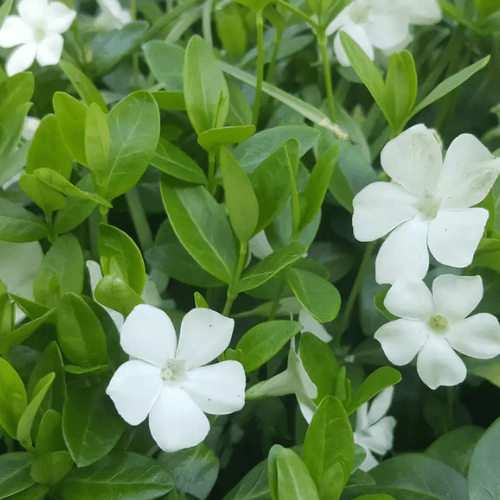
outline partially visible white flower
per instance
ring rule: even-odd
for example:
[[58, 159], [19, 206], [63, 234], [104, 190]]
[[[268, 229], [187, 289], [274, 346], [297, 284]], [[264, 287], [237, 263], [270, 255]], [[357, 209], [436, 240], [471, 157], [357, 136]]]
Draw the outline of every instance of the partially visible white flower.
[[347, 67], [351, 65], [348, 57], [344, 50], [340, 38], [340, 32], [344, 31], [356, 41], [372, 61], [374, 59], [375, 48], [380, 49], [388, 55], [401, 50], [411, 41], [410, 24], [429, 25], [440, 21], [442, 15], [437, 0], [354, 0], [334, 19], [327, 29], [327, 36], [337, 32], [334, 41], [334, 51], [340, 64]]
[[432, 389], [442, 386], [452, 386], [460, 383], [466, 378], [466, 366], [455, 351], [471, 357], [482, 359], [490, 359], [500, 354], [500, 326], [498, 321], [492, 314], [482, 313], [469, 316], [479, 303], [484, 293], [481, 276], [466, 277], [450, 275], [440, 275], [433, 281], [432, 294], [422, 281], [401, 280], [396, 282], [387, 293], [384, 304], [391, 313], [402, 318], [388, 323], [379, 328], [374, 336], [380, 343], [388, 359], [396, 365], [406, 365], [417, 355], [417, 371], [422, 381]]
[[301, 308], [298, 320], [301, 325], [301, 333], [308, 332], [314, 335], [324, 342], [329, 343], [333, 338], [321, 323], [314, 318], [305, 308]]
[[271, 378], [261, 382], [251, 387], [246, 394], [248, 399], [259, 399], [267, 397], [280, 396], [291, 394], [295, 394], [301, 411], [307, 422], [310, 423], [316, 407], [313, 401], [317, 396], [317, 387], [311, 380], [304, 367], [300, 356], [296, 353], [295, 346], [295, 340], [293, 337], [290, 346], [287, 369]]
[[69, 29], [76, 15], [75, 11], [58, 1], [50, 2], [46, 0], [21, 0], [17, 6], [18, 15], [11, 15], [7, 17], [0, 31], [0, 47], [7, 48], [18, 46], [10, 55], [7, 60], [5, 69], [8, 76], [24, 71], [30, 67], [35, 60], [42, 66], [58, 64], [61, 56], [64, 42], [62, 34]]
[[153, 439], [163, 451], [171, 452], [195, 446], [204, 440], [211, 426], [204, 413], [218, 415], [230, 414], [241, 409], [244, 405], [246, 379], [243, 367], [239, 362], [230, 360], [203, 367], [228, 348], [234, 326], [234, 320], [227, 318], [212, 310], [201, 308], [191, 310], [183, 317], [178, 343], [172, 321], [162, 310], [146, 305], [138, 305], [128, 316], [120, 332], [120, 341], [123, 349], [132, 359], [120, 366], [113, 376], [106, 390], [123, 419], [131, 425], [138, 425], [149, 416], [149, 425]]
[[109, 30], [116, 29], [121, 29], [128, 24], [132, 22], [132, 19], [129, 10], [123, 8], [118, 0], [97, 0], [100, 7], [101, 11], [95, 20], [95, 25]]
[[366, 458], [360, 466], [361, 470], [366, 471], [370, 470], [379, 463], [374, 454], [383, 457], [393, 446], [394, 429], [396, 425], [396, 419], [391, 416], [385, 416], [392, 402], [394, 388], [391, 386], [376, 396], [370, 404], [366, 403], [357, 410], [356, 424], [354, 434], [354, 439], [355, 443], [363, 447], [366, 452]]
[[40, 119], [36, 118], [37, 117], [26, 116], [23, 127], [22, 134], [23, 139], [30, 142], [33, 138], [38, 127], [40, 123]]
[[270, 255], [274, 252], [273, 248], [271, 247], [267, 238], [264, 230], [262, 230], [249, 240], [249, 253], [254, 256], [258, 259], [262, 260]]
[[393, 182], [375, 182], [362, 189], [354, 198], [353, 228], [355, 237], [360, 241], [372, 241], [390, 233], [381, 247], [376, 259], [376, 281], [380, 284], [386, 283], [393, 284], [398, 278], [423, 279], [429, 269], [429, 258], [427, 247], [438, 262], [453, 267], [462, 268], [471, 264], [474, 253], [483, 234], [489, 211], [483, 208], [471, 208], [485, 198], [492, 187], [500, 171], [500, 158], [494, 157], [480, 141], [470, 134], [462, 134], [452, 142], [443, 161], [441, 149], [432, 132], [419, 123], [387, 143], [381, 154], [381, 164], [386, 173], [392, 178]]
[[[142, 298], [146, 304], [156, 307], [160, 306], [161, 302], [161, 298], [154, 282], [150, 276], [146, 275], [146, 282], [142, 294]], [[93, 297], [95, 300], [94, 293], [95, 289], [100, 280], [104, 277], [100, 265], [95, 261], [89, 260], [85, 262], [89, 272], [90, 282]], [[120, 330], [125, 322], [122, 314], [112, 309], [105, 306], [102, 306], [108, 313], [115, 324], [118, 330]]]
[[[34, 300], [33, 289], [34, 281], [44, 256], [42, 248], [39, 242], [16, 243], [0, 241], [0, 278], [6, 287], [8, 292], [30, 300]], [[23, 312], [19, 307], [16, 307], [15, 323], [18, 323], [27, 316]]]

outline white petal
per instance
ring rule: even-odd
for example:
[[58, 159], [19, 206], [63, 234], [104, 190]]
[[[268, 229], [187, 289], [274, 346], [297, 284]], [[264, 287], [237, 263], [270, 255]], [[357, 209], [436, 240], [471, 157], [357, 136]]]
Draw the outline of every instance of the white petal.
[[30, 26], [34, 28], [38, 27], [46, 22], [48, 4], [48, 0], [21, 0], [17, 5], [17, 10], [21, 18]]
[[375, 240], [385, 235], [402, 223], [418, 215], [418, 210], [414, 207], [417, 202], [417, 198], [411, 194], [403, 187], [394, 183], [380, 182], [376, 182], [367, 186], [363, 189], [354, 197], [353, 204], [354, 209], [353, 218], [353, 225], [354, 235], [357, 240], [365, 242]]
[[326, 30], [326, 35], [329, 36], [346, 24], [350, 22], [350, 13], [352, 6], [352, 4], [344, 8], [335, 18], [328, 26]]
[[365, 25], [366, 32], [372, 44], [377, 48], [386, 50], [400, 45], [407, 37], [409, 33], [409, 14], [403, 10], [396, 10], [390, 13], [386, 12], [382, 13], [371, 13], [369, 16], [369, 22]]
[[124, 9], [118, 0], [98, 0], [98, 4], [105, 13], [108, 13], [117, 20], [120, 21], [120, 25], [121, 25], [118, 29], [131, 22], [130, 13]]
[[22, 133], [22, 137], [27, 141], [31, 141], [33, 138], [40, 123], [40, 119], [30, 116], [26, 116], [23, 126]]
[[224, 361], [216, 364], [198, 368], [195, 368], [187, 372], [187, 380], [181, 383], [181, 387], [185, 390], [193, 401], [199, 406], [202, 411], [210, 414], [221, 415], [232, 413], [240, 410], [245, 405], [245, 389], [246, 379], [244, 370], [242, 364], [236, 361]]
[[[372, 469], [377, 466], [379, 462], [370, 451], [365, 448], [366, 453], [366, 457], [364, 461], [362, 463], [359, 468], [360, 469], [366, 472]], [[356, 443], [356, 437], [356, 436], [354, 436], [355, 440]]]
[[213, 360], [225, 350], [229, 345], [234, 327], [234, 320], [223, 316], [217, 312], [204, 308], [195, 308], [188, 312], [184, 317], [182, 321], [178, 346], [176, 354], [176, 358], [186, 359], [187, 363], [187, 369], [201, 366]]
[[144, 304], [140, 304], [133, 309], [126, 319], [121, 330], [120, 335], [121, 346], [125, 352], [131, 356], [151, 363], [162, 368], [168, 359], [175, 357], [176, 339], [175, 329], [170, 319], [165, 312], [157, 308]]
[[370, 426], [372, 426], [384, 417], [388, 411], [391, 405], [394, 392], [394, 386], [391, 386], [379, 393], [373, 400], [370, 405], [370, 408], [367, 415], [367, 419]]
[[466, 376], [466, 368], [463, 362], [445, 339], [432, 334], [419, 352], [417, 359], [417, 370], [420, 377], [425, 384], [433, 390], [440, 386], [453, 386], [462, 382]]
[[200, 409], [191, 399], [185, 391], [179, 387], [171, 387], [165, 386], [153, 407], [149, 416], [149, 424], [153, 439], [163, 451], [172, 452], [196, 446], [204, 440], [210, 428], [208, 419]]
[[58, 1], [54, 1], [49, 4], [47, 11], [47, 30], [53, 33], [57, 33], [61, 34], [68, 30], [76, 16], [76, 11], [69, 8], [63, 3]]
[[379, 341], [386, 356], [394, 365], [404, 365], [410, 362], [425, 343], [429, 335], [429, 332], [424, 322], [400, 319], [387, 323], [379, 328], [373, 337]]
[[37, 45], [36, 59], [40, 66], [45, 66], [58, 64], [60, 60], [63, 48], [64, 40], [62, 35], [57, 34], [46, 37]]
[[34, 62], [36, 53], [37, 47], [35, 43], [29, 43], [20, 46], [11, 53], [7, 60], [5, 67], [6, 74], [9, 76], [22, 72], [29, 68]]
[[492, 187], [500, 171], [500, 158], [495, 158], [481, 142], [470, 134], [462, 134], [453, 141], [447, 151], [437, 186], [436, 195], [442, 199], [442, 208], [468, 208], [483, 200]]
[[5, 20], [0, 32], [0, 47], [8, 48], [23, 44], [29, 43], [34, 41], [33, 32], [19, 16], [8, 16]]
[[432, 290], [437, 314], [441, 315], [451, 321], [464, 319], [477, 307], [483, 295], [483, 288], [481, 276], [468, 276], [440, 275], [433, 281]]
[[427, 246], [427, 239], [428, 223], [414, 218], [398, 226], [388, 237], [382, 245], [376, 258], [376, 283], [383, 284], [387, 283], [391, 284], [400, 279], [420, 280], [424, 278], [429, 266], [429, 258]]
[[297, 393], [296, 395], [300, 410], [305, 420], [310, 424], [317, 406], [315, 404], [312, 399], [301, 393]]
[[450, 210], [440, 210], [436, 218], [429, 222], [428, 241], [429, 249], [438, 262], [449, 266], [461, 268], [465, 267], [471, 264], [474, 253], [484, 232], [484, 229], [489, 215], [487, 210], [483, 208], [466, 208], [468, 209]]
[[322, 341], [327, 343], [331, 341], [333, 337], [331, 336], [323, 326], [323, 325], [310, 315], [306, 309], [302, 308], [299, 314], [299, 322], [302, 327], [301, 332], [307, 332], [311, 333], [317, 337]]
[[360, 431], [370, 426], [368, 419], [368, 403], [364, 403], [361, 407], [359, 407], [356, 413], [356, 425], [355, 429], [356, 431]]
[[386, 454], [393, 447], [393, 439], [394, 429], [396, 425], [396, 419], [393, 417], [385, 417], [372, 426], [358, 434], [357, 439], [359, 444], [364, 448], [382, 456]]
[[106, 394], [110, 396], [114, 403], [118, 412], [125, 421], [131, 425], [137, 425], [144, 421], [158, 398], [164, 385], [161, 378], [161, 368], [139, 360], [131, 360], [120, 366], [114, 374], [106, 390]]
[[432, 313], [434, 309], [434, 301], [431, 293], [422, 280], [414, 281], [401, 279], [395, 282], [388, 292], [384, 300], [385, 307], [393, 314], [401, 318], [425, 321]]
[[300, 357], [295, 350], [295, 338], [292, 338], [288, 358], [288, 368], [292, 374], [292, 375], [298, 383], [299, 388], [296, 392], [296, 394], [302, 393], [309, 398], [314, 400], [317, 396], [317, 388], [310, 378], [304, 367]]
[[446, 338], [452, 347], [459, 352], [468, 356], [481, 359], [490, 359], [500, 354], [500, 327], [498, 321], [493, 315], [486, 313], [481, 313], [470, 317], [462, 321], [451, 325], [446, 333]]
[[420, 25], [429, 25], [437, 23], [442, 19], [442, 13], [438, 3], [436, 0], [399, 0], [403, 5], [404, 7], [408, 9], [410, 16], [410, 23]]
[[259, 259], [263, 259], [272, 254], [273, 250], [268, 241], [264, 230], [262, 230], [249, 240], [249, 250], [252, 255]]
[[442, 164], [442, 155], [440, 147], [433, 134], [423, 125], [419, 124], [410, 128], [387, 143], [381, 153], [381, 164], [386, 173], [394, 180], [403, 186], [411, 193], [419, 197], [423, 197], [426, 191], [434, 191]]
[[352, 65], [342, 45], [340, 37], [340, 32], [346, 32], [361, 48], [368, 56], [372, 61], [374, 58], [374, 49], [365, 31], [362, 26], [354, 23], [348, 23], [343, 26], [341, 31], [337, 33], [334, 39], [334, 51], [339, 63], [343, 66], [348, 67]]
[[161, 297], [159, 293], [155, 283], [152, 278], [148, 275], [146, 275], [146, 280], [144, 288], [141, 296], [145, 303], [152, 306], [157, 307], [161, 306]]
[[93, 294], [98, 283], [103, 278], [103, 274], [100, 265], [96, 261], [90, 260], [86, 260], [86, 266], [88, 270], [89, 274], [90, 282], [91, 289]]

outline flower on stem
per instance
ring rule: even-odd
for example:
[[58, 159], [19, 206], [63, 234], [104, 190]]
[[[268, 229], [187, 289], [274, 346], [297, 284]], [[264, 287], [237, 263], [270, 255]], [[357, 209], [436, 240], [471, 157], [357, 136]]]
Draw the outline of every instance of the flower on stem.
[[387, 55], [403, 50], [412, 40], [410, 29], [410, 24], [423, 25], [430, 25], [441, 21], [441, 12], [437, 0], [354, 0], [334, 19], [327, 29], [327, 36], [337, 32], [334, 41], [334, 49], [336, 57], [341, 65], [347, 67], [352, 66], [342, 45], [339, 32], [343, 31], [353, 38], [372, 61], [375, 55], [375, 48], [380, 49]]
[[107, 29], [105, 30], [121, 29], [128, 24], [132, 22], [132, 18], [129, 10], [123, 8], [119, 0], [97, 0], [100, 7], [100, 13], [95, 20], [95, 25]]
[[370, 470], [379, 463], [374, 454], [383, 457], [393, 446], [394, 429], [396, 425], [396, 419], [391, 416], [385, 416], [392, 402], [394, 387], [391, 386], [376, 396], [370, 404], [366, 403], [357, 410], [356, 424], [354, 434], [354, 439], [355, 443], [363, 447], [366, 452], [366, 458], [360, 466], [361, 470], [366, 471]]
[[379, 328], [374, 336], [380, 343], [388, 359], [396, 365], [406, 365], [417, 355], [417, 371], [422, 381], [432, 389], [442, 386], [452, 386], [460, 383], [466, 378], [466, 366], [455, 351], [471, 357], [482, 359], [490, 359], [500, 354], [500, 326], [497, 319], [491, 314], [481, 313], [469, 316], [479, 303], [484, 293], [481, 276], [464, 277], [451, 275], [441, 275], [434, 280], [431, 293], [425, 284], [421, 281], [400, 280], [393, 285], [385, 297], [384, 305], [393, 314], [402, 318], [388, 323]]
[[18, 15], [12, 15], [7, 17], [0, 31], [0, 47], [7, 48], [20, 46], [12, 52], [7, 60], [5, 69], [8, 76], [24, 71], [30, 67], [35, 60], [42, 66], [58, 64], [61, 56], [64, 42], [62, 34], [69, 29], [76, 15], [75, 11], [58, 1], [50, 2], [46, 0], [21, 0], [17, 6]]
[[239, 410], [244, 406], [245, 386], [246, 379], [243, 367], [239, 362], [230, 360], [203, 367], [228, 348], [234, 326], [234, 320], [227, 318], [212, 310], [201, 308], [194, 309], [187, 313], [182, 321], [178, 343], [173, 325], [167, 314], [161, 310], [148, 305], [137, 305], [125, 321], [120, 333], [120, 341], [123, 349], [132, 359], [120, 366], [113, 376], [106, 391], [113, 401], [119, 414], [131, 425], [138, 425], [149, 416], [149, 425], [153, 438], [162, 450], [171, 452], [195, 446], [204, 440], [210, 428], [209, 420], [204, 413], [219, 415], [229, 414]]
[[452, 142], [443, 161], [440, 147], [431, 131], [421, 124], [412, 127], [387, 144], [381, 154], [381, 165], [394, 182], [376, 182], [366, 187], [354, 197], [353, 229], [355, 237], [360, 241], [372, 241], [390, 233], [381, 247], [376, 259], [376, 282], [393, 284], [399, 278], [423, 279], [429, 268], [428, 247], [436, 260], [445, 265], [462, 268], [471, 264], [474, 253], [483, 234], [489, 211], [483, 208], [471, 208], [485, 198], [492, 187], [500, 171], [500, 158], [496, 158], [472, 135], [462, 134]]

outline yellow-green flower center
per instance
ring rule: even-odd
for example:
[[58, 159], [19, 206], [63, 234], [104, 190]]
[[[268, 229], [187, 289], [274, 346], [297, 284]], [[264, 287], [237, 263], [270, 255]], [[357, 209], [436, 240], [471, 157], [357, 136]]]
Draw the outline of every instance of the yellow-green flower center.
[[368, 16], [370, 9], [369, 5], [356, 4], [356, 3], [352, 5], [350, 15], [351, 19], [354, 23], [358, 24], [362, 24], [368, 22]]
[[432, 329], [438, 333], [441, 333], [448, 328], [449, 324], [447, 319], [444, 317], [440, 315], [435, 315], [437, 316], [432, 316], [429, 321], [429, 325], [431, 329]]
[[161, 370], [161, 377], [163, 382], [168, 383], [175, 383], [181, 381], [186, 375], [186, 370], [185, 361], [180, 359], [169, 359], [166, 364]]
[[417, 210], [420, 212], [420, 216], [425, 220], [434, 220], [437, 216], [440, 207], [441, 201], [438, 197], [427, 191], [424, 196], [416, 205]]

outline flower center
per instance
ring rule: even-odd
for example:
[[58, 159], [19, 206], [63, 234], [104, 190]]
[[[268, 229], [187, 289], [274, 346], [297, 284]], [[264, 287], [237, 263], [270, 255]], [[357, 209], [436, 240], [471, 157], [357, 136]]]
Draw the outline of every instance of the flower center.
[[426, 191], [423, 198], [417, 202], [416, 207], [420, 214], [423, 220], [434, 220], [437, 216], [440, 206], [441, 200], [430, 192]]
[[37, 42], [41, 42], [46, 36], [46, 32], [44, 28], [40, 27], [39, 27], [35, 29], [35, 38]]
[[431, 329], [435, 331], [437, 333], [442, 333], [447, 329], [449, 325], [448, 320], [444, 317], [440, 315], [435, 315], [437, 316], [432, 316], [429, 321], [429, 325]]
[[359, 24], [366, 23], [368, 20], [368, 15], [370, 10], [370, 6], [361, 4], [354, 3], [351, 8], [350, 15], [351, 19], [354, 23]]
[[185, 360], [181, 359], [169, 359], [166, 364], [161, 371], [161, 375], [162, 381], [168, 384], [175, 384], [181, 382], [185, 377], [187, 372]]

